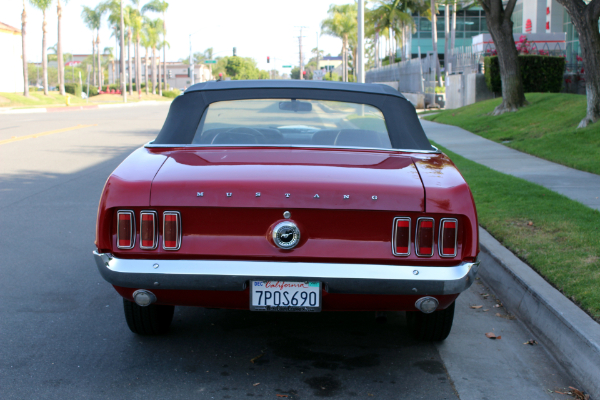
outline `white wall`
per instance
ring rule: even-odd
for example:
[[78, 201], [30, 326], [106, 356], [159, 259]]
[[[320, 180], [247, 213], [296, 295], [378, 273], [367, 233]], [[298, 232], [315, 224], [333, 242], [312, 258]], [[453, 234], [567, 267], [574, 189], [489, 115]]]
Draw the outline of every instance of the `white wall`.
[[0, 92], [12, 92], [19, 93], [24, 91], [24, 85], [22, 61], [22, 38], [20, 34], [0, 30], [0, 54], [2, 54], [2, 60], [0, 63]]

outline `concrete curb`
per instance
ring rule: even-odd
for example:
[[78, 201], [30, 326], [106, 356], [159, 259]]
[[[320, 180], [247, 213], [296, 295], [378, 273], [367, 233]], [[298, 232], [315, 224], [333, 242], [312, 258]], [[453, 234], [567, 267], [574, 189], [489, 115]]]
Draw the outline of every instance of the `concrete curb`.
[[99, 104], [77, 106], [59, 107], [36, 108], [26, 109], [5, 109], [7, 110], [0, 109], [0, 115], [5, 114], [26, 114], [35, 113], [58, 112], [64, 112], [84, 110], [104, 108], [114, 108], [127, 107], [151, 105], [170, 104], [170, 101], [164, 101], [150, 100], [148, 101], [144, 101], [132, 103]]
[[[498, 296], [506, 308], [526, 325], [562, 366], [582, 385], [584, 390], [596, 399], [600, 399], [600, 325], [547, 282], [530, 267], [523, 262], [491, 236], [487, 231], [480, 227], [480, 238], [482, 267], [478, 273]], [[486, 269], [487, 264], [495, 267]]]

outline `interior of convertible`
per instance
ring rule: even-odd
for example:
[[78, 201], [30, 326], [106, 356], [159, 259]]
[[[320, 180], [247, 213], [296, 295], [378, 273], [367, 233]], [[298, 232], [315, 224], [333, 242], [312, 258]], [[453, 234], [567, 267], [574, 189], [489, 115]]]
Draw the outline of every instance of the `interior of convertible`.
[[288, 145], [374, 148], [391, 149], [391, 143], [382, 112], [371, 105], [335, 101], [294, 99], [253, 99], [216, 102], [209, 105], [202, 117], [194, 137], [192, 144], [203, 145], [233, 146], [248, 145], [284, 146]]

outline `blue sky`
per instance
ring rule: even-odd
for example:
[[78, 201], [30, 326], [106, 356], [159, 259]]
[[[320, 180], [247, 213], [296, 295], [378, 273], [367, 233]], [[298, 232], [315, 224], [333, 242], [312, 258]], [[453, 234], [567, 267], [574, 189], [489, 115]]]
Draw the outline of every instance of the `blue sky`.
[[[189, 56], [189, 34], [193, 32], [192, 45], [194, 53], [213, 46], [216, 55], [231, 55], [234, 45], [239, 56], [254, 57], [260, 69], [275, 68], [282, 70], [281, 65], [298, 65], [298, 26], [306, 26], [303, 32], [303, 48], [307, 56], [316, 45], [321, 20], [325, 18], [330, 4], [347, 4], [353, 0], [304, 0], [300, 1], [276, 0], [247, 1], [233, 0], [225, 2], [197, 0], [168, 0], [170, 6], [166, 16], [167, 30], [167, 39], [171, 47], [167, 52], [167, 61], [174, 61]], [[82, 5], [96, 7], [98, 0], [70, 0], [63, 8], [63, 29], [64, 51], [77, 54], [91, 53], [92, 33], [85, 26], [80, 17]], [[27, 59], [32, 62], [41, 60], [42, 36], [42, 12], [34, 8], [27, 1]], [[1, 6], [0, 21], [20, 29], [21, 23], [22, 1], [14, 0], [0, 0]], [[47, 11], [48, 33], [47, 45], [52, 47], [57, 40], [56, 0]], [[318, 46], [327, 53], [337, 55], [341, 48], [341, 40], [321, 35]], [[115, 41], [104, 20], [100, 37], [102, 47], [115, 47]], [[271, 64], [266, 63], [266, 56], [271, 56]]]

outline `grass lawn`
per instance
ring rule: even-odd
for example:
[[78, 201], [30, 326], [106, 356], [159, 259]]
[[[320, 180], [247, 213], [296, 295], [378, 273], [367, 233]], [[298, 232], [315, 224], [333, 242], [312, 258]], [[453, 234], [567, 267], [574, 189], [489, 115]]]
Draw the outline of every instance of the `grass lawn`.
[[591, 315], [596, 321], [600, 322], [600, 212], [576, 202], [543, 187], [512, 176], [500, 173], [462, 157], [435, 144], [453, 160], [469, 184], [475, 199], [480, 224], [506, 247], [541, 274], [549, 282]]
[[501, 99], [488, 100], [457, 109], [443, 111], [438, 114], [422, 117], [428, 120], [457, 126], [486, 138], [524, 152], [580, 170], [600, 174], [600, 123], [593, 124], [585, 129], [575, 129], [586, 113], [586, 96], [560, 93], [529, 93], [525, 95], [530, 105], [514, 113], [507, 113], [496, 117], [488, 115], [500, 103]]
[[[28, 108], [37, 107], [44, 107], [65, 106], [65, 96], [61, 96], [58, 91], [50, 91], [46, 97], [41, 90], [36, 92], [30, 92], [30, 96], [26, 97], [19, 93], [0, 93], [0, 107]], [[122, 103], [122, 95], [106, 94], [90, 97], [89, 102], [70, 94], [71, 100], [71, 105], [78, 105], [110, 103]], [[141, 101], [149, 100], [170, 101], [173, 99], [152, 94], [146, 95], [142, 93]], [[138, 96], [135, 92], [133, 96], [128, 96], [128, 102], [138, 102]]]

